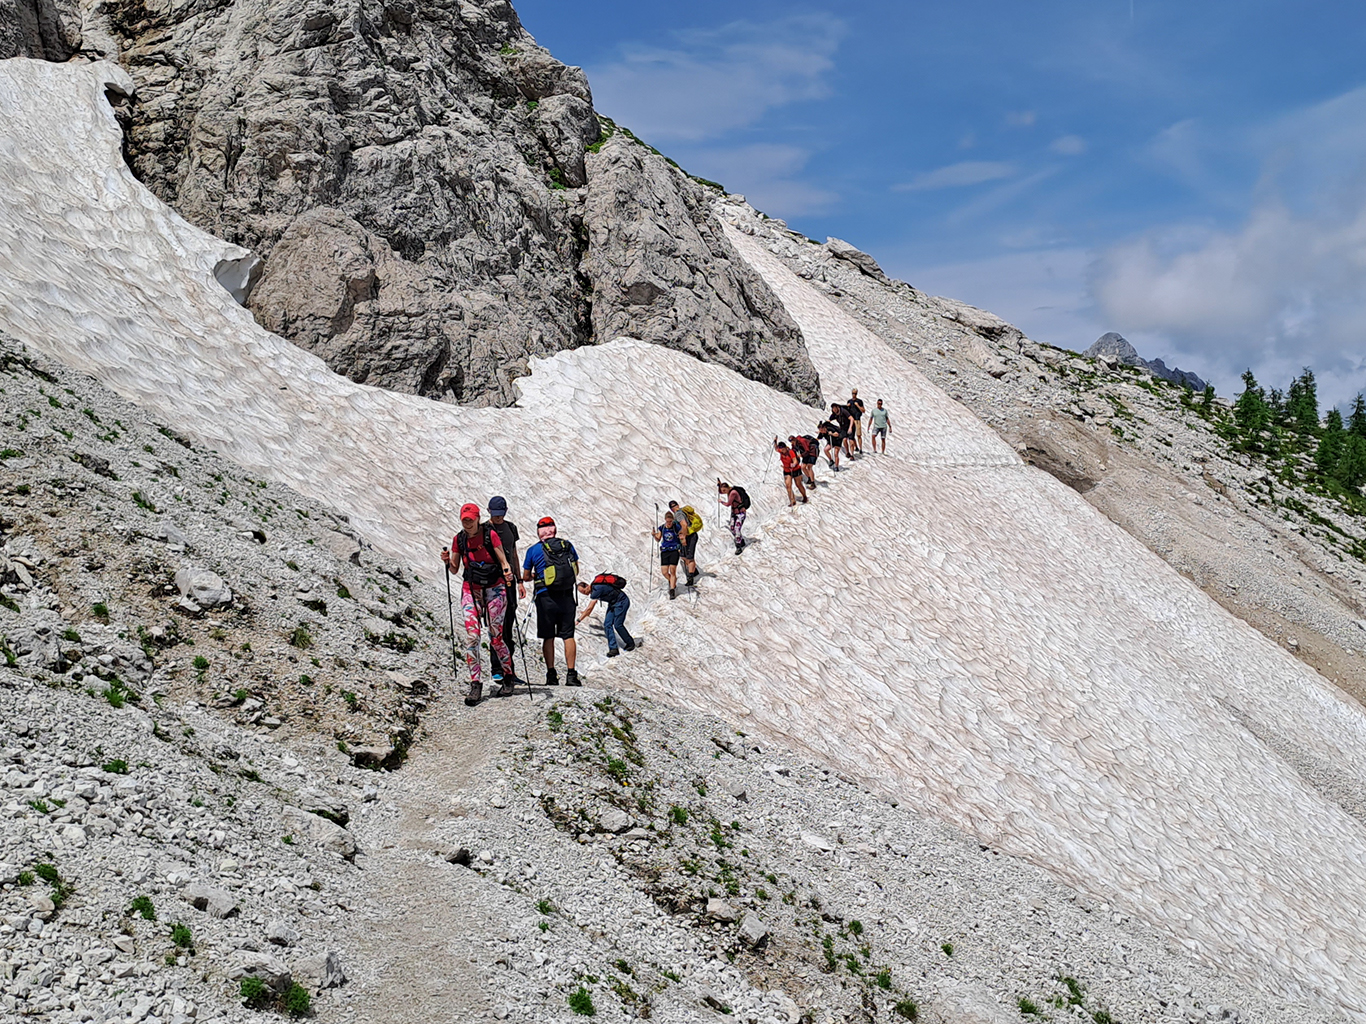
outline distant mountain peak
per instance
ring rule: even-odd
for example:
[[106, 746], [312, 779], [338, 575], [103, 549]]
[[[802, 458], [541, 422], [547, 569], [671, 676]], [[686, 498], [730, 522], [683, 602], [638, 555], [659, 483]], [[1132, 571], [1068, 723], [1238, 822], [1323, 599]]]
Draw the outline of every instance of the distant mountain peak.
[[1180, 385], [1187, 385], [1195, 391], [1203, 391], [1207, 386], [1205, 381], [1193, 372], [1167, 367], [1161, 359], [1145, 360], [1121, 334], [1112, 331], [1102, 335], [1082, 354], [1087, 357], [1101, 359], [1125, 365], [1143, 367], [1156, 376]]

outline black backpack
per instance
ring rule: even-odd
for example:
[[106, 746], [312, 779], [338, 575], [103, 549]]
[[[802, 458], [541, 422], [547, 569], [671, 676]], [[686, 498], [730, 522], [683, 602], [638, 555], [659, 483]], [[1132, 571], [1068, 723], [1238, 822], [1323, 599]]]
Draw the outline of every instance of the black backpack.
[[803, 435], [798, 438], [803, 447], [803, 454], [808, 456], [818, 454], [819, 450], [819, 443], [816, 438], [807, 435]]
[[592, 579], [592, 586], [604, 585], [618, 589], [623, 589], [627, 584], [627, 580], [623, 577], [614, 573], [607, 572], [599, 574]]
[[[464, 561], [464, 579], [473, 585], [485, 587], [500, 583], [503, 578], [503, 571], [497, 562], [469, 562], [468, 557], [468, 543], [467, 534], [462, 530], [457, 536], [457, 548]], [[483, 542], [485, 550], [492, 554], [493, 547], [490, 527], [486, 524], [483, 528]]]
[[542, 573], [542, 584], [545, 589], [558, 592], [570, 590], [574, 587], [578, 569], [577, 563], [573, 560], [572, 547], [567, 540], [553, 537], [541, 542], [546, 556], [546, 566]]
[[733, 488], [737, 493], [740, 499], [740, 509], [747, 510], [751, 507], [750, 499], [745, 489], [735, 484]]

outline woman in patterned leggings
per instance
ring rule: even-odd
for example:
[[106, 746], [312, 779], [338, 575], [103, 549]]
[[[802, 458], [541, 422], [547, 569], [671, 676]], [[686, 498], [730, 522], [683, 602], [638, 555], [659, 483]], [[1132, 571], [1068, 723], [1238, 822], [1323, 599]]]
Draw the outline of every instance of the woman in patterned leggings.
[[736, 553], [740, 554], [746, 544], [743, 534], [743, 527], [747, 511], [739, 490], [725, 482], [718, 480], [718, 499], [719, 503], [729, 508], [731, 513], [729, 527], [734, 540]]
[[[482, 696], [480, 645], [482, 616], [499, 627], [490, 626], [490, 646], [499, 664], [511, 673], [511, 657], [502, 636], [501, 626], [505, 617], [507, 585], [513, 577], [497, 532], [479, 525], [479, 508], [470, 502], [461, 508], [462, 531], [453, 539], [450, 550], [441, 552], [449, 573], [462, 566], [464, 571], [461, 592], [461, 604], [466, 634], [465, 655], [470, 674], [470, 690], [464, 701], [467, 706], [477, 706]], [[498, 673], [492, 679], [499, 687], [495, 696], [509, 696], [515, 688]]]

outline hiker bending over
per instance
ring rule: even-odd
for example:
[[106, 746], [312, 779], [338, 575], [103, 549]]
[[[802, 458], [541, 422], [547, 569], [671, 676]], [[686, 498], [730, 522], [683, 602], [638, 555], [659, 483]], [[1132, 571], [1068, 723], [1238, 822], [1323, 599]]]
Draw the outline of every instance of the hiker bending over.
[[[481, 616], [490, 622], [490, 647], [498, 664], [511, 665], [511, 658], [502, 636], [507, 587], [513, 580], [513, 573], [504, 553], [499, 535], [487, 527], [479, 527], [479, 507], [470, 502], [461, 507], [461, 532], [456, 535], [449, 550], [443, 549], [441, 558], [450, 573], [463, 565], [463, 581], [461, 589], [461, 604], [467, 638], [465, 654], [470, 674], [469, 692], [464, 701], [467, 706], [477, 706], [482, 696], [480, 645]], [[514, 684], [495, 667], [492, 681], [500, 686], [495, 696], [507, 696], [513, 694]]]
[[698, 536], [704, 525], [702, 518], [692, 506], [679, 506], [678, 502], [670, 500], [669, 509], [674, 513], [675, 519], [687, 528], [682, 541], [681, 559], [684, 565], [686, 573], [685, 586], [693, 587], [699, 574], [695, 556]]
[[876, 408], [871, 412], [872, 442], [873, 450], [876, 454], [878, 447], [878, 440], [880, 435], [882, 446], [882, 454], [886, 455], [886, 440], [891, 428], [889, 412], [884, 408], [883, 399], [877, 399]]
[[828, 464], [833, 471], [838, 472], [841, 443], [839, 428], [832, 415], [829, 419], [822, 421], [818, 426], [818, 436], [825, 442], [825, 454]]
[[718, 479], [718, 502], [730, 509], [731, 516], [729, 527], [733, 537], [736, 555], [741, 553], [746, 545], [743, 535], [743, 526], [750, 503], [748, 496], [743, 487], [731, 485]]
[[861, 420], [866, 411], [866, 406], [858, 397], [858, 389], [853, 389], [849, 401], [845, 404], [853, 419], [853, 434], [859, 454], [863, 454], [863, 433]]
[[800, 458], [802, 474], [807, 483], [813, 488], [817, 485], [814, 468], [819, 455], [819, 443], [816, 438], [806, 435], [788, 437], [789, 443]]
[[545, 684], [553, 686], [559, 683], [555, 662], [555, 638], [563, 641], [567, 669], [566, 686], [581, 686], [575, 666], [576, 657], [575, 626], [576, 597], [575, 580], [578, 569], [578, 555], [572, 544], [557, 537], [557, 529], [553, 518], [545, 517], [537, 522], [538, 542], [527, 550], [523, 565], [523, 580], [535, 582], [534, 601], [537, 613], [537, 634], [543, 643], [543, 656], [547, 667]]
[[855, 454], [854, 447], [854, 434], [855, 430], [853, 414], [846, 405], [832, 404], [831, 420], [836, 423], [840, 440], [840, 445], [846, 455], [852, 460]]
[[677, 568], [681, 553], [683, 540], [686, 535], [686, 526], [676, 520], [673, 511], [667, 511], [664, 517], [664, 523], [654, 528], [652, 534], [655, 540], [659, 541], [661, 574], [668, 585], [668, 592], [671, 600], [676, 598], [676, 580]]
[[808, 499], [804, 485], [799, 455], [785, 442], [781, 441], [775, 436], [773, 440], [774, 448], [779, 456], [790, 508], [797, 503], [793, 495], [794, 482], [800, 494], [802, 503], [806, 503]]
[[[509, 566], [516, 566], [518, 562], [517, 544], [520, 539], [520, 533], [516, 526], [506, 519], [507, 507], [506, 499], [500, 496], [490, 497], [487, 507], [489, 518], [485, 526], [498, 534], [502, 544], [503, 551]], [[502, 637], [511, 659], [514, 653], [514, 639], [518, 598], [524, 600], [526, 596], [525, 585], [519, 577], [515, 592], [509, 588], [506, 592], [506, 610], [502, 628]], [[514, 685], [518, 680], [515, 675], [515, 667], [511, 660], [505, 665], [501, 665], [498, 654], [491, 652], [491, 660], [495, 677], [500, 673]]]
[[630, 598], [624, 593], [625, 579], [614, 573], [602, 573], [594, 577], [592, 584], [578, 583], [578, 591], [591, 599], [577, 619], [580, 624], [588, 617], [600, 599], [606, 606], [604, 617], [604, 629], [608, 645], [607, 657], [616, 657], [619, 653], [616, 640], [619, 633], [622, 646], [629, 652], [636, 648], [636, 642], [626, 628], [625, 621], [630, 605]]

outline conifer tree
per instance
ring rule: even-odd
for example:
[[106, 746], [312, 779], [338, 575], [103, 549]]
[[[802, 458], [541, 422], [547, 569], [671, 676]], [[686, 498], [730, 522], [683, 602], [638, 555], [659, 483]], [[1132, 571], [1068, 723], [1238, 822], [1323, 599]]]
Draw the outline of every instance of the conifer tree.
[[1334, 476], [1338, 462], [1342, 454], [1346, 436], [1340, 411], [1336, 408], [1330, 408], [1325, 419], [1323, 430], [1315, 456], [1315, 464], [1320, 473], [1330, 477]]

